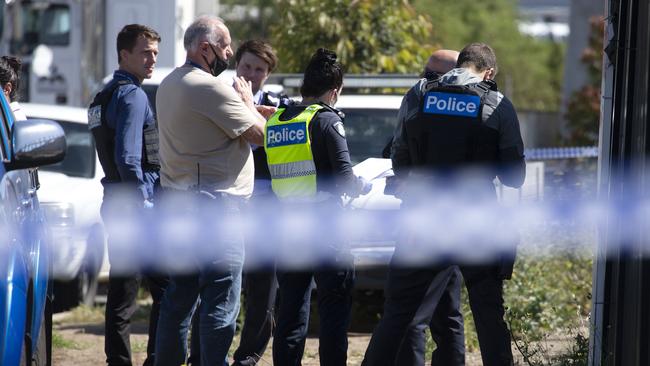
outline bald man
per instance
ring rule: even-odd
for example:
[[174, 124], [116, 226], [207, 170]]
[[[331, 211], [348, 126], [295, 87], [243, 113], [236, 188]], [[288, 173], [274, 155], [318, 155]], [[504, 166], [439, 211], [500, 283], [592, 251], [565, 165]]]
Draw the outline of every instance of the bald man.
[[430, 80], [437, 80], [441, 76], [455, 67], [459, 52], [454, 50], [449, 50], [443, 49], [433, 52], [431, 56], [430, 56], [422, 74], [422, 77]]
[[[429, 327], [433, 339], [436, 343], [436, 348], [432, 353], [431, 365], [455, 365], [464, 364], [464, 325], [462, 313], [460, 309], [460, 287], [463, 280], [458, 266], [452, 266], [439, 274], [429, 287], [423, 302], [402, 341], [397, 358], [397, 364], [419, 366], [425, 364], [426, 341], [425, 334], [426, 328]], [[452, 50], [442, 49], [432, 53], [422, 73], [422, 78], [414, 88], [422, 90], [431, 82], [436, 81], [443, 75], [455, 67], [459, 52]], [[400, 119], [416, 111], [400, 109]], [[438, 302], [435, 290], [439, 291], [443, 289]], [[399, 185], [394, 180], [389, 185]], [[390, 186], [388, 190], [396, 188]]]

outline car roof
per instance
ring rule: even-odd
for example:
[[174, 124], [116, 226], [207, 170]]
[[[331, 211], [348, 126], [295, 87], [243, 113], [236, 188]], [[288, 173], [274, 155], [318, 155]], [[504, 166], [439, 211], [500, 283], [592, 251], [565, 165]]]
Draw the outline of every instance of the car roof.
[[87, 124], [87, 109], [83, 108], [59, 105], [54, 105], [31, 103], [21, 103], [21, 106], [28, 118], [50, 119], [53, 120], [64, 121]]
[[349, 109], [399, 109], [403, 96], [399, 95], [340, 95], [335, 107], [342, 110]]

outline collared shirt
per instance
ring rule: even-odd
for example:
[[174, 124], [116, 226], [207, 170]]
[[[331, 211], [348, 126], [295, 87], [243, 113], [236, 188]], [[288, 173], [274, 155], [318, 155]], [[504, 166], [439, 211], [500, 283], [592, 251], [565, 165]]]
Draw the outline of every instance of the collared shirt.
[[10, 106], [14, 115], [16, 121], [20, 121], [27, 120], [27, 116], [18, 102], [15, 101], [10, 103]]
[[232, 87], [222, 80], [191, 64], [187, 64], [173, 70], [162, 82], [157, 93], [156, 100], [160, 138], [161, 181], [162, 187], [180, 190], [190, 190], [198, 186], [207, 191], [221, 193], [247, 198], [252, 194], [254, 169], [250, 145], [241, 135], [257, 122], [257, 117], [243, 102]]
[[[108, 126], [115, 131], [114, 161], [120, 175], [121, 182], [135, 182], [144, 199], [152, 199], [154, 185], [159, 178], [158, 170], [143, 170], [143, 133], [145, 126], [156, 123], [154, 115], [145, 92], [141, 88], [139, 80], [133, 75], [123, 70], [115, 70], [111, 83], [121, 80], [128, 79], [133, 83], [121, 86], [115, 90], [106, 110], [106, 119]], [[103, 182], [105, 187], [108, 184], [117, 182]]]

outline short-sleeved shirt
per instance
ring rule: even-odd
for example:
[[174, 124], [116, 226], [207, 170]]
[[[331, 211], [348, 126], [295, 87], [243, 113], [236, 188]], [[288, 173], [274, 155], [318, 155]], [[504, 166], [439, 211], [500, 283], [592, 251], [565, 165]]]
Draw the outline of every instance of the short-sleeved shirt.
[[241, 135], [255, 124], [257, 118], [231, 86], [199, 68], [187, 64], [177, 68], [163, 80], [157, 92], [156, 101], [160, 138], [161, 184], [164, 188], [183, 190], [190, 190], [200, 184], [201, 189], [248, 198], [252, 194], [254, 174], [253, 161], [250, 145]]

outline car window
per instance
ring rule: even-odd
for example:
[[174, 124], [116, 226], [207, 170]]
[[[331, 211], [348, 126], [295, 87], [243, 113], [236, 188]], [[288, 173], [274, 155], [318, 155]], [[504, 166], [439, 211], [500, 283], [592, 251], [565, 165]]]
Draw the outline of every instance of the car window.
[[39, 2], [28, 3], [22, 7], [22, 12], [17, 16], [20, 17], [18, 24], [22, 25], [17, 28], [17, 34], [12, 41], [11, 46], [12, 53], [17, 54], [28, 54], [32, 52], [37, 45], [42, 44], [53, 46], [64, 46], [68, 45], [70, 41], [71, 19], [70, 9], [68, 5], [62, 4], [47, 4]]
[[69, 176], [76, 177], [92, 178], [95, 174], [95, 146], [94, 141], [90, 132], [85, 124], [74, 123], [63, 121], [57, 121], [65, 131], [67, 147], [64, 160], [56, 164], [48, 165], [38, 168], [42, 170], [64, 173]]
[[345, 131], [352, 163], [356, 164], [370, 157], [381, 158], [383, 150], [392, 139], [396, 123], [398, 110], [394, 109], [377, 109], [347, 108], [342, 110], [345, 114]]

